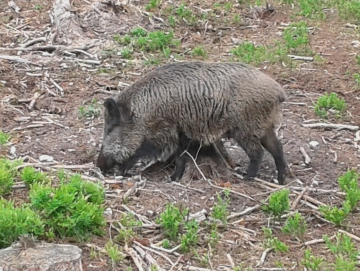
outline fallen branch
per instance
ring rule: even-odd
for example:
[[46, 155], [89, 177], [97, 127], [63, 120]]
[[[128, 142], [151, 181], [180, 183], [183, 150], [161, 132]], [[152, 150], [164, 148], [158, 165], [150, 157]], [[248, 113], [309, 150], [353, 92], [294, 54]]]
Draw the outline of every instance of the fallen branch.
[[356, 131], [360, 129], [359, 128], [358, 126], [346, 125], [342, 124], [338, 124], [320, 123], [312, 123], [310, 124], [302, 124], [303, 127], [314, 128], [324, 128], [339, 129], [339, 130], [343, 129], [352, 131]]
[[305, 159], [305, 161], [304, 161], [306, 165], [309, 165], [311, 163], [311, 159], [308, 155], [303, 147], [300, 147], [300, 151], [304, 157]]
[[21, 47], [25, 48], [30, 46], [36, 43], [43, 42], [47, 41], [46, 40], [46, 38], [44, 37], [40, 37], [42, 38], [38, 38], [31, 40], [24, 44], [20, 45]]
[[141, 263], [142, 261], [143, 263], [142, 259], [139, 258], [137, 254], [134, 250], [133, 248], [128, 248], [128, 246], [125, 242], [124, 250], [125, 248], [125, 251], [132, 259], [139, 271], [144, 271], [143, 267]]
[[294, 210], [297, 206], [299, 202], [304, 195], [308, 188], [309, 187], [305, 187], [302, 192], [301, 192], [293, 203], [291, 207], [291, 209], [292, 209]]
[[314, 58], [312, 57], [299, 56], [293, 55], [286, 55], [289, 57], [295, 60], [300, 60], [309, 61], [313, 61]]
[[164, 269], [160, 267], [160, 266], [151, 255], [145, 252], [140, 246], [135, 245], [131, 246], [139, 253], [142, 258], [147, 260], [150, 266], [154, 266], [158, 269], [155, 270], [161, 271], [165, 270]]
[[267, 255], [270, 251], [274, 249], [275, 248], [271, 247], [266, 249], [265, 250], [262, 254], [261, 258], [260, 259], [260, 263], [256, 266], [259, 266], [263, 264], [265, 260]]
[[133, 242], [137, 245], [144, 249], [152, 252], [162, 257], [166, 260], [173, 266], [174, 264], [167, 256], [158, 251], [156, 251], [156, 250], [145, 246], [134, 240]]
[[338, 230], [341, 234], [342, 233], [355, 240], [359, 242], [360, 242], [360, 237], [359, 237], [348, 232], [340, 229]]
[[64, 95], [64, 91], [62, 87], [55, 82], [52, 78], [49, 78], [50, 80], [56, 88], [60, 91], [60, 95], [63, 96]]
[[15, 56], [4, 55], [0, 55], [0, 59], [3, 59], [11, 61], [15, 61], [20, 63], [29, 64], [36, 66], [43, 66], [40, 64], [34, 63], [28, 60]]
[[242, 216], [258, 209], [262, 206], [259, 205], [254, 205], [256, 206], [250, 207], [241, 212], [232, 214], [228, 216], [227, 215], [227, 220], [240, 216]]

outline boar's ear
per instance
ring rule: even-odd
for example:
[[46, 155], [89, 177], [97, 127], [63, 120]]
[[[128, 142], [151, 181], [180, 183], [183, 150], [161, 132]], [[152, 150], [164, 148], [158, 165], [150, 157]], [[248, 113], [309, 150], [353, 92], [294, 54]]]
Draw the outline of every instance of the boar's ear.
[[107, 98], [104, 102], [104, 106], [107, 111], [107, 115], [111, 121], [111, 122], [115, 124], [120, 122], [120, 116], [121, 118], [120, 112], [118, 108], [114, 99], [112, 98]]

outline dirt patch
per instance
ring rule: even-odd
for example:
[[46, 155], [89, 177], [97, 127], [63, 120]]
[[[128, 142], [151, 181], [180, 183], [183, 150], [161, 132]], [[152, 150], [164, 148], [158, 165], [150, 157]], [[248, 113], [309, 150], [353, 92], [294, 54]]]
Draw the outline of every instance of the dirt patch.
[[[101, 114], [85, 118], [80, 112], [80, 108], [101, 110], [104, 99], [135, 81], [154, 67], [149, 60], [158, 59], [158, 65], [176, 60], [204, 59], [190, 52], [196, 46], [202, 46], [207, 53], [206, 61], [233, 61], [230, 51], [238, 42], [249, 41], [268, 46], [281, 39], [283, 25], [292, 21], [295, 11], [289, 6], [275, 2], [272, 9], [255, 9], [249, 5], [234, 3], [227, 11], [225, 2], [220, 2], [220, 8], [216, 8], [215, 1], [184, 1], [196, 16], [195, 24], [190, 18], [178, 19], [174, 28], [169, 23], [171, 16], [179, 16], [171, 9], [181, 4], [163, 3], [150, 14], [144, 9], [148, 2], [142, 1], [125, 2], [113, 1], [73, 1], [69, 11], [75, 32], [64, 27], [57, 31], [48, 12], [52, 10], [53, 1], [14, 1], [21, 9], [19, 13], [8, 7], [6, 2], [0, 2], [0, 55], [14, 56], [13, 62], [0, 58], [0, 130], [12, 134], [11, 145], [15, 147], [17, 157], [28, 157], [32, 162], [45, 154], [53, 157], [59, 164], [75, 166], [75, 171], [90, 175], [89, 169], [79, 169], [84, 164], [93, 165], [101, 145], [103, 120]], [[360, 150], [354, 141], [355, 131], [305, 128], [304, 123], [322, 122], [312, 108], [318, 97], [325, 92], [335, 92], [345, 99], [348, 106], [344, 117], [326, 120], [329, 122], [360, 126], [360, 98], [357, 86], [352, 76], [359, 68], [354, 55], [359, 53], [351, 41], [359, 39], [358, 31], [344, 25], [335, 12], [326, 20], [306, 20], [311, 28], [310, 47], [320, 58], [312, 62], [296, 61], [271, 63], [264, 61], [258, 67], [282, 84], [288, 97], [282, 108], [282, 116], [277, 132], [282, 143], [289, 166], [296, 178], [290, 197], [292, 203], [304, 187], [315, 188], [305, 194], [323, 204], [340, 206], [344, 197], [334, 192], [338, 187], [337, 178], [349, 168], [359, 168]], [[184, 255], [172, 270], [187, 270], [187, 265], [218, 270], [231, 270], [228, 253], [236, 265], [255, 268], [264, 252], [262, 227], [268, 227], [268, 216], [257, 210], [231, 220], [227, 228], [220, 228], [220, 242], [211, 251], [204, 242], [209, 233], [205, 231], [199, 232], [199, 243], [195, 248], [200, 258], [192, 252]], [[187, 207], [194, 213], [204, 209], [210, 212], [216, 200], [216, 194], [220, 190], [194, 174], [195, 168], [188, 168], [180, 186], [164, 181], [172, 169], [170, 165], [157, 164], [142, 173], [147, 185], [130, 197], [126, 204], [128, 208], [151, 221], [171, 202]], [[125, 47], [114, 40], [114, 35], [124, 36], [135, 27], [142, 27], [148, 31], [173, 30], [175, 38], [181, 41], [180, 47], [172, 51], [172, 57], [166, 59], [162, 53], [134, 51], [131, 59], [122, 58], [121, 51]], [[238, 213], [266, 199], [276, 188], [260, 181], [245, 181], [232, 175], [221, 176], [212, 163], [202, 168], [218, 187], [228, 182], [232, 190], [229, 211]], [[287, 269], [303, 270], [300, 263], [306, 247], [303, 243], [282, 233], [277, 223], [271, 225], [274, 235], [289, 245], [289, 253], [269, 253], [261, 267], [270, 268], [281, 266]], [[321, 238], [323, 234], [333, 235], [338, 229], [322, 219], [314, 202], [301, 200], [296, 208], [306, 219], [308, 226], [305, 241]], [[125, 211], [121, 197], [133, 185], [134, 180], [130, 178], [114, 184], [106, 181], [115, 179], [107, 175], [105, 183], [107, 190], [107, 204], [113, 211], [112, 221], [116, 221]], [[113, 270], [107, 256], [90, 257], [91, 245], [75, 243], [83, 249], [83, 270]], [[276, 177], [275, 164], [270, 154], [266, 152], [258, 177], [270, 184]], [[231, 140], [224, 144], [242, 171], [246, 171], [249, 161], [245, 153]], [[139, 236], [155, 244], [164, 239], [159, 228], [139, 232]], [[356, 211], [349, 217], [347, 232], [360, 236], [359, 215]], [[322, 255], [330, 262], [334, 258], [322, 242], [311, 246], [315, 255]], [[95, 247], [102, 248], [117, 231], [113, 227], [105, 237], [90, 240]], [[114, 270], [138, 270], [128, 254]], [[20, 203], [26, 201], [27, 189], [15, 190], [9, 197]], [[165, 270], [170, 270], [170, 265], [162, 256], [149, 252]], [[24, 43], [43, 37], [46, 41], [23, 48]], [[9, 146], [0, 150], [2, 156], [14, 158]], [[311, 165], [306, 165], [300, 147], [311, 157]], [[175, 263], [180, 255], [161, 252]], [[312, 140], [320, 143], [312, 149], [309, 144]], [[210, 261], [201, 260], [202, 256], [210, 254]]]

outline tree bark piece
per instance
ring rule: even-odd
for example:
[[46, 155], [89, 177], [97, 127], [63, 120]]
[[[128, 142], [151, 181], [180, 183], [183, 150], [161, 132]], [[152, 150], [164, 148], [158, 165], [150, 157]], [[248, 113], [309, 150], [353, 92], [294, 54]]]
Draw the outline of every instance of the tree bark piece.
[[82, 250], [76, 246], [70, 245], [58, 244], [40, 243], [26, 249], [13, 246], [0, 250], [0, 270], [5, 271], [12, 271], [16, 270], [29, 271], [83, 271], [81, 260]]

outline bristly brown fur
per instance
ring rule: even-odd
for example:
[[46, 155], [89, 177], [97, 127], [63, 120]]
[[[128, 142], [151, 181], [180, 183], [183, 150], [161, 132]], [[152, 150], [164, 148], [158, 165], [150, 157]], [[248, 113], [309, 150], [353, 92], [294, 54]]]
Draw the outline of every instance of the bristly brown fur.
[[262, 147], [266, 148], [273, 156], [278, 170], [278, 179], [280, 184], [284, 183], [286, 162], [283, 153], [282, 146], [275, 136], [274, 127], [279, 106], [287, 98], [281, 86], [273, 79], [251, 66], [239, 63], [179, 62], [162, 66], [150, 72], [114, 97], [108, 99], [105, 103], [105, 117], [103, 145], [99, 157], [98, 165], [103, 171], [115, 164], [128, 167], [133, 164], [134, 157], [145, 156], [141, 149], [151, 145], [151, 155], [172, 154], [178, 152], [181, 132], [187, 138], [204, 145], [209, 145], [218, 141], [225, 135], [234, 138], [250, 157], [250, 165], [248, 169], [248, 177], [255, 176], [259, 168], [263, 153]]

